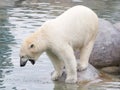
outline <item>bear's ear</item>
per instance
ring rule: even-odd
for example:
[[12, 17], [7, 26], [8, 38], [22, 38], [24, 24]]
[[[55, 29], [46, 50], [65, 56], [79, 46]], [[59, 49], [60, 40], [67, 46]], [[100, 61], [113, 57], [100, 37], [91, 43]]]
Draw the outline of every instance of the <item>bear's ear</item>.
[[31, 43], [30, 48], [34, 48], [34, 44], [32, 44]]

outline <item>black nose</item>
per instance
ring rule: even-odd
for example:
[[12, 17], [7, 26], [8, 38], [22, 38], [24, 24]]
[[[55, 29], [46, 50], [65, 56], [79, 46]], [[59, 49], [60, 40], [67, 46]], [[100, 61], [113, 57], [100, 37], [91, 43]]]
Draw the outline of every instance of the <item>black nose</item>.
[[35, 64], [35, 60], [31, 59], [28, 60], [34, 65]]
[[27, 61], [24, 62], [20, 61], [20, 66], [23, 67], [26, 65]]
[[26, 65], [27, 61], [24, 62], [20, 60], [20, 66], [23, 67]]
[[20, 64], [20, 67], [24, 67], [26, 65], [24, 64]]

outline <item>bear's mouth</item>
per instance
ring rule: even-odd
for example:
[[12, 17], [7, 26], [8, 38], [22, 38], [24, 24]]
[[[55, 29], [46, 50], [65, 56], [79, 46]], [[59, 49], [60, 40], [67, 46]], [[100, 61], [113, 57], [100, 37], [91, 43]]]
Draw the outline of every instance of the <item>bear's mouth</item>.
[[21, 58], [20, 61], [20, 66], [23, 67], [26, 65], [27, 61], [30, 61], [33, 66], [35, 64], [35, 60], [31, 59], [29, 59], [25, 61], [24, 62]]
[[28, 60], [32, 63], [33, 66], [35, 64], [35, 60], [31, 59]]

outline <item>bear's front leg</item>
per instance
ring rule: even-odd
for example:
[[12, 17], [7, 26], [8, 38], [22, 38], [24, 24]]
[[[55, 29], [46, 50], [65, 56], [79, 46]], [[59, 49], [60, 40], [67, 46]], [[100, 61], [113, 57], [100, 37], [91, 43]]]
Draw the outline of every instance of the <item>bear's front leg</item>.
[[55, 70], [52, 74], [52, 77], [51, 77], [53, 81], [58, 80], [59, 76], [60, 78], [62, 74], [62, 70], [64, 66], [63, 61], [59, 60], [59, 58], [57, 58], [57, 56], [53, 53], [51, 51], [47, 51], [47, 54], [49, 58], [50, 58]]
[[67, 76], [66, 80], [64, 81], [67, 83], [76, 83], [77, 81], [77, 65], [76, 60], [74, 54], [74, 52], [71, 46], [67, 45], [64, 45], [64, 46], [60, 48], [61, 49], [57, 51], [58, 53], [59, 59], [60, 57], [62, 61], [63, 60], [65, 65]]
[[60, 76], [61, 78], [62, 72], [61, 73], [55, 70], [52, 74], [51, 80], [52, 78], [53, 81], [57, 81]]

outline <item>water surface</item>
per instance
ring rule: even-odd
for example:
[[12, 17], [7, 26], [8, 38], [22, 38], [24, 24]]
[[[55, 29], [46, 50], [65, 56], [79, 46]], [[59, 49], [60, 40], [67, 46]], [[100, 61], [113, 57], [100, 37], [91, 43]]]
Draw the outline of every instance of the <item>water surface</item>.
[[22, 40], [29, 34], [33, 32], [39, 28], [44, 22], [50, 19], [52, 19], [59, 15], [67, 9], [75, 5], [79, 5], [80, 4], [85, 5], [91, 8], [97, 13], [99, 17], [104, 18], [114, 23], [120, 21], [120, 1], [118, 0], [17, 0], [1, 0], [0, 3], [0, 90], [120, 90], [120, 82], [119, 77], [113, 81], [108, 81], [97, 84], [87, 85], [89, 84], [79, 85], [70, 85], [62, 83], [54, 82], [52, 82], [50, 78], [50, 74], [53, 70], [53, 66], [48, 58], [45, 53], [41, 56], [34, 66], [33, 66], [29, 63], [27, 63], [27, 66], [22, 68], [19, 67], [19, 51]]

